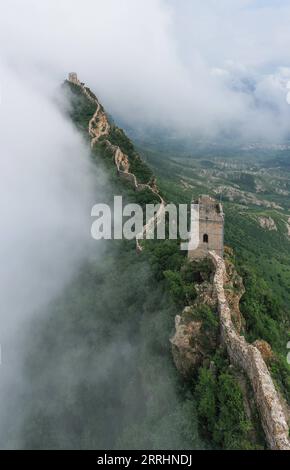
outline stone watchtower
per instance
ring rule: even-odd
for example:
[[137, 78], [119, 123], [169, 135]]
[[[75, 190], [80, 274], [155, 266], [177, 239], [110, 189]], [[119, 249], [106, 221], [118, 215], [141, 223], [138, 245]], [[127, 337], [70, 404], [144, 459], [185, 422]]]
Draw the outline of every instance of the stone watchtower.
[[194, 203], [199, 205], [199, 245], [197, 249], [188, 252], [188, 257], [191, 259], [201, 259], [206, 257], [209, 251], [215, 251], [219, 256], [223, 257], [224, 247], [224, 215], [222, 205], [208, 195], [203, 195], [199, 197], [198, 201], [194, 201]]
[[80, 83], [77, 76], [77, 73], [73, 72], [69, 73], [68, 77], [68, 81], [75, 84], [79, 85]]

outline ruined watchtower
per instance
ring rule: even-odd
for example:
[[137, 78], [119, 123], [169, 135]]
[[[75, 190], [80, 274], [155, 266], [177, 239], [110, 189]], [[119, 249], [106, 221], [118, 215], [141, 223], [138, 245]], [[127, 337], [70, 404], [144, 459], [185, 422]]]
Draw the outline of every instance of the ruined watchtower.
[[77, 73], [73, 72], [72, 72], [68, 74], [68, 81], [77, 85], [81, 84], [80, 83], [79, 79], [78, 81]]
[[197, 201], [193, 202], [199, 206], [199, 245], [197, 249], [188, 252], [188, 257], [191, 259], [201, 259], [207, 256], [208, 251], [215, 251], [219, 256], [223, 257], [224, 245], [224, 215], [222, 205], [210, 196], [206, 195], [201, 195]]

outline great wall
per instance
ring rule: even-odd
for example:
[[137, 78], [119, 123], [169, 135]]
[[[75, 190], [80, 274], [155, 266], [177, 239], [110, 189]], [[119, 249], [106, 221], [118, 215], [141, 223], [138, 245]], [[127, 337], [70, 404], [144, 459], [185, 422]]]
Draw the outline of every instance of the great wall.
[[[160, 195], [155, 185], [137, 183], [138, 181], [135, 175], [129, 171], [130, 167], [128, 156], [122, 152], [119, 146], [114, 145], [107, 139], [103, 141], [103, 142], [112, 154], [113, 158], [119, 177], [130, 183], [134, 190], [138, 192], [147, 189], [153, 193], [160, 201], [159, 207], [153, 217], [144, 225], [142, 230], [136, 237], [136, 251], [141, 253], [142, 249], [141, 241], [154, 229], [155, 225], [159, 223], [165, 212], [165, 203], [163, 199]], [[88, 131], [91, 138], [91, 147], [93, 148], [102, 136], [108, 136], [111, 128], [107, 116], [98, 100], [83, 83], [79, 81], [76, 73], [69, 73], [68, 81], [80, 87], [87, 98], [96, 105], [96, 110], [89, 122]]]
[[214, 252], [209, 252], [210, 257], [214, 263], [215, 271], [213, 283], [217, 298], [220, 323], [221, 341], [225, 346], [231, 363], [240, 368], [245, 372], [249, 379], [254, 393], [255, 401], [260, 413], [261, 421], [270, 450], [290, 450], [289, 434], [289, 430], [287, 422], [280, 399], [268, 369], [259, 349], [252, 344], [249, 344], [244, 337], [238, 334], [232, 320], [231, 311], [225, 293], [224, 286], [227, 274], [224, 260]]
[[[232, 313], [227, 300], [224, 288], [227, 276], [225, 261], [215, 251], [209, 251], [208, 255], [214, 264], [215, 270], [213, 281], [213, 290], [216, 297], [220, 323], [221, 342], [226, 348], [231, 363], [238, 368], [242, 369], [250, 380], [256, 404], [260, 413], [261, 423], [264, 431], [268, 446], [272, 450], [290, 450], [289, 429], [281, 401], [266, 364], [259, 349], [254, 345], [247, 342], [245, 338], [238, 333], [232, 320]], [[156, 187], [149, 184], [140, 184], [134, 174], [129, 171], [130, 167], [128, 156], [117, 146], [107, 139], [103, 141], [112, 154], [118, 175], [131, 184], [135, 191], [141, 191], [146, 188], [159, 198], [160, 204], [159, 209], [143, 228], [142, 232], [136, 236], [136, 252], [142, 251], [141, 241], [153, 229], [165, 212], [165, 204]], [[89, 122], [88, 130], [91, 140], [92, 147], [98, 142], [101, 136], [108, 136], [111, 128], [105, 112], [98, 100], [83, 83], [79, 81], [75, 73], [70, 73], [68, 81], [80, 87], [88, 99], [96, 105], [96, 110]], [[176, 320], [176, 335], [180, 326], [180, 315]], [[175, 343], [171, 338], [171, 344]]]

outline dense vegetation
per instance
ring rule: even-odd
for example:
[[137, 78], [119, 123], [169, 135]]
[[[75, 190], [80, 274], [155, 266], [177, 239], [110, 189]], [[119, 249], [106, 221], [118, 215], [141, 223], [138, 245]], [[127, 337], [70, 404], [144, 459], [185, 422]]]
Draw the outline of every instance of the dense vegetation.
[[[111, 127], [109, 135], [105, 136], [100, 139], [100, 145], [95, 147], [97, 152], [99, 148], [102, 148], [102, 140], [107, 139], [114, 145], [119, 146], [120, 148], [128, 157], [130, 165], [130, 171], [134, 173], [140, 183], [147, 183], [152, 179], [153, 175], [152, 171], [149, 166], [145, 164], [136, 151], [132, 142], [126, 135], [123, 130], [117, 127], [114, 123], [112, 119], [108, 117]], [[86, 98], [80, 87], [70, 82], [66, 81], [63, 86], [63, 88], [70, 101], [69, 113], [70, 117], [77, 127], [86, 134], [89, 122], [96, 109], [95, 104]], [[97, 97], [88, 89], [86, 90], [95, 98]]]
[[163, 275], [167, 280], [169, 285], [169, 289], [173, 298], [177, 304], [181, 306], [190, 305], [193, 303], [197, 296], [195, 285], [210, 279], [210, 275], [212, 271], [211, 263], [207, 260], [202, 261], [194, 264], [184, 260], [179, 270], [177, 270], [178, 266], [176, 264], [173, 269], [163, 271]]
[[[240, 189], [255, 194], [257, 181], [264, 191], [256, 197], [281, 205], [281, 210], [259, 207], [252, 204], [247, 205], [224, 201], [225, 221], [225, 243], [234, 249], [235, 256], [233, 261], [243, 279], [246, 290], [241, 302], [241, 310], [246, 322], [246, 338], [251, 342], [257, 339], [265, 339], [271, 346], [275, 354], [269, 366], [274, 379], [290, 404], [290, 367], [286, 360], [287, 352], [286, 345], [290, 338], [290, 253], [289, 249], [290, 241], [287, 235], [286, 222], [289, 216], [289, 199], [280, 191], [289, 190], [290, 174], [287, 170], [288, 155], [272, 157], [274, 152], [252, 152], [248, 154], [232, 149], [231, 156], [236, 153], [234, 160], [230, 160], [228, 152], [209, 151], [208, 149], [192, 147], [185, 152], [176, 149], [175, 153], [162, 151], [162, 145], [153, 144], [149, 146], [142, 143], [142, 151], [158, 176], [158, 182], [168, 200], [175, 202], [190, 202], [192, 196], [196, 197], [199, 193], [213, 194], [218, 184], [233, 185], [239, 184]], [[258, 221], [260, 216], [273, 218], [278, 230], [270, 231], [260, 228]], [[285, 162], [281, 170], [281, 162]], [[190, 157], [189, 152], [195, 155]]]
[[214, 357], [214, 365], [218, 364], [218, 369], [213, 370], [206, 367], [200, 367], [196, 391], [196, 395], [198, 402], [198, 415], [205, 434], [209, 432], [216, 446], [226, 449], [240, 449], [247, 450], [261, 448], [259, 445], [253, 443], [258, 437], [250, 434], [254, 427], [245, 412], [243, 394], [234, 373], [230, 371], [225, 359], [218, 357]]
[[112, 126], [108, 139], [113, 145], [119, 146], [123, 153], [125, 153], [128, 157], [130, 165], [130, 172], [134, 173], [140, 183], [148, 183], [153, 176], [153, 174], [149, 166], [144, 163], [136, 151], [133, 144], [129, 138], [126, 135], [123, 130], [115, 126]]
[[[204, 445], [198, 436], [195, 406], [191, 393], [183, 386], [171, 361], [168, 338], [171, 332], [176, 310], [161, 284], [157, 285], [145, 257], [137, 257], [131, 243], [110, 243], [106, 248], [104, 256], [94, 258], [93, 254], [60, 298], [48, 306], [44, 319], [34, 319], [26, 357], [26, 371], [33, 386], [28, 388], [21, 404], [25, 403], [25, 418], [23, 423], [22, 444], [25, 448], [102, 448], [170, 449], [200, 448]], [[31, 346], [31, 337], [36, 338]]]
[[86, 130], [87, 132], [89, 122], [93, 115], [95, 111], [95, 107], [94, 103], [87, 99], [83, 93], [78, 85], [66, 81], [63, 85], [62, 89], [65, 95], [68, 99], [69, 107], [68, 112], [70, 117], [79, 130], [82, 131], [84, 136], [86, 136]]
[[246, 336], [251, 342], [257, 339], [264, 339], [270, 344], [276, 353], [270, 366], [274, 379], [286, 398], [290, 403], [290, 367], [286, 359], [286, 345], [290, 338], [289, 330], [290, 280], [290, 270], [289, 241], [281, 233], [262, 231], [251, 218], [239, 216], [233, 208], [227, 207], [227, 235], [229, 243], [235, 248], [236, 258], [235, 262], [243, 278], [246, 291], [241, 302], [241, 310], [246, 322]]

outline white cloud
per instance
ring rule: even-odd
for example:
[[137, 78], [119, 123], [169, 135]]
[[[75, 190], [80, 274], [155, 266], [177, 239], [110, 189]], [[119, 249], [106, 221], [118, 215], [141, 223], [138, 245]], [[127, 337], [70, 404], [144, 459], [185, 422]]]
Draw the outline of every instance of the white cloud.
[[34, 86], [26, 78], [20, 77], [0, 63], [2, 98], [0, 106], [0, 204], [1, 223], [0, 244], [0, 280], [1, 290], [0, 313], [0, 344], [2, 355], [0, 367], [0, 445], [5, 431], [5, 414], [12, 395], [23, 386], [22, 368], [23, 336], [28, 323], [36, 312], [41, 313], [46, 305], [60, 293], [78, 270], [80, 265], [88, 254], [90, 243], [90, 213], [91, 207], [106, 184], [105, 177], [101, 170], [96, 171], [89, 161], [89, 152], [78, 134], [53, 103], [50, 96], [44, 93], [45, 88], [50, 88], [50, 81]]
[[[257, 2], [253, 0], [182, 1], [182, 9], [178, 0], [167, 0], [126, 1], [110, 0], [59, 1], [13, 0], [3, 7], [0, 22], [0, 41], [3, 56], [20, 74], [27, 73], [34, 81], [42, 76], [52, 76], [55, 85], [70, 71], [75, 71], [95, 90], [111, 113], [133, 125], [137, 123], [156, 124], [180, 129], [189, 128], [205, 134], [213, 135], [224, 128], [244, 129], [245, 138], [256, 134], [262, 138], [281, 138], [288, 128], [289, 110], [284, 108], [286, 93], [275, 93], [275, 84], [268, 78], [280, 73], [282, 67], [289, 67], [289, 54], [290, 32], [289, 28], [290, 2]], [[255, 108], [255, 89], [268, 80], [268, 94], [275, 99], [275, 106], [280, 109], [281, 115], [274, 114], [269, 107]], [[253, 93], [242, 93], [238, 86], [246, 82], [253, 83]], [[223, 71], [223, 76], [217, 76], [217, 70]]]
[[[84, 249], [89, 232], [90, 221], [89, 217], [94, 187], [98, 180], [94, 181], [95, 172], [89, 162], [88, 151], [70, 123], [67, 122], [49, 98], [17, 78], [6, 69], [1, 68], [3, 80], [2, 87], [3, 98], [0, 108], [0, 154], [0, 186], [1, 190], [0, 207], [1, 218], [0, 271], [0, 282], [3, 289], [1, 301], [6, 311], [16, 311], [25, 317], [25, 304], [27, 299], [29, 309], [37, 307], [37, 303], [51, 297], [51, 291], [58, 291], [71, 273], [73, 265], [84, 255]], [[10, 319], [4, 314], [6, 326]]]

